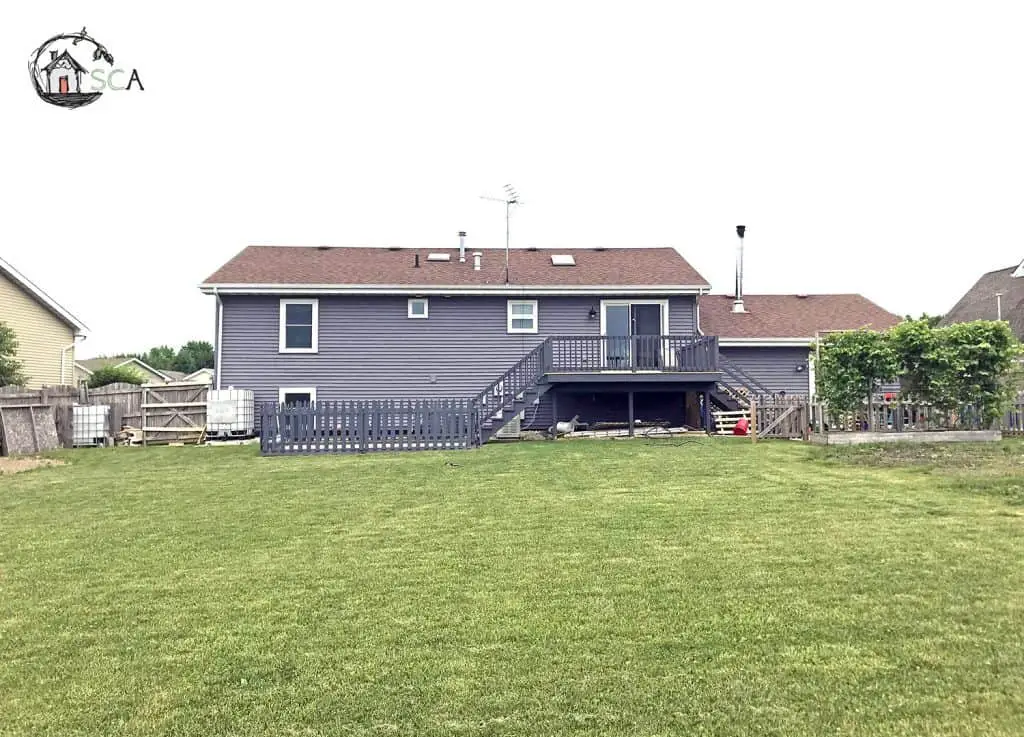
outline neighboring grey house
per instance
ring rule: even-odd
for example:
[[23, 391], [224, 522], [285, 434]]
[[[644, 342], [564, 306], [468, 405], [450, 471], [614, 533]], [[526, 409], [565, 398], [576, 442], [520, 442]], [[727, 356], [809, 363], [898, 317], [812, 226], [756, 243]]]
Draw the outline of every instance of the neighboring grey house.
[[[808, 329], [846, 329], [870, 322], [891, 324], [899, 319], [855, 295], [823, 296], [785, 303], [788, 314], [775, 324], [764, 311], [778, 309], [773, 297], [752, 297], [748, 314], [731, 313], [732, 297], [709, 296], [709, 283], [673, 248], [510, 249], [506, 271], [506, 250], [249, 246], [200, 284], [202, 292], [216, 296], [216, 388], [252, 388], [257, 402], [301, 403], [326, 400], [473, 397], [528, 355], [539, 355], [545, 369], [537, 400], [522, 411], [523, 428], [542, 428], [579, 414], [580, 422], [658, 420], [700, 427], [711, 403], [728, 404], [721, 383], [742, 384], [746, 378], [770, 391], [807, 389], [806, 375], [793, 368], [808, 356]], [[805, 309], [821, 309], [820, 319], [797, 319]], [[718, 350], [721, 329], [737, 342]]]
[[977, 320], [1006, 320], [1018, 340], [1024, 340], [1024, 262], [1018, 265], [992, 271], [982, 275], [941, 320], [939, 324], [944, 326]]

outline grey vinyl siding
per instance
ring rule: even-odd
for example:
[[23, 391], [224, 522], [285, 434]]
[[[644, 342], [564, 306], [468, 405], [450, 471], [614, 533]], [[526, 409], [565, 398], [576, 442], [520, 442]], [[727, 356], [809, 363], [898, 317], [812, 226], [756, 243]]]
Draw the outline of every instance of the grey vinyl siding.
[[[222, 387], [253, 389], [256, 402], [277, 401], [279, 387], [316, 388], [318, 400], [475, 396], [549, 335], [599, 335], [600, 317], [591, 320], [588, 314], [592, 307], [600, 313], [601, 297], [538, 297], [538, 334], [507, 334], [507, 297], [469, 296], [429, 297], [428, 319], [408, 318], [406, 296], [319, 296], [318, 353], [279, 353], [279, 296], [222, 295], [223, 321], [219, 374]], [[672, 334], [694, 334], [695, 300], [691, 297], [671, 297], [669, 304], [669, 329]], [[533, 299], [528, 294], [515, 299]]]
[[[809, 375], [807, 364], [810, 353], [808, 348], [786, 347], [720, 347], [720, 353], [746, 373], [773, 392], [785, 391], [787, 395], [807, 395], [809, 391]], [[723, 381], [730, 384], [735, 382], [723, 375]], [[800, 372], [795, 369], [798, 365], [804, 366]]]

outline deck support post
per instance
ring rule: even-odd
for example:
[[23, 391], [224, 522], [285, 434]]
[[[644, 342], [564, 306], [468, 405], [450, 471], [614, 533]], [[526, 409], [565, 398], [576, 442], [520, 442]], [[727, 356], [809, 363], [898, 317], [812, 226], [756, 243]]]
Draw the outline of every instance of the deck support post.
[[549, 392], [551, 396], [552, 416], [552, 434], [555, 439], [557, 439], [558, 407], [558, 399], [557, 401], [558, 393], [556, 387], [552, 386]]
[[702, 416], [703, 425], [702, 429], [709, 433], [713, 431], [712, 424], [712, 418], [710, 406], [710, 392], [706, 390], [703, 393], [703, 418]]
[[628, 421], [629, 425], [628, 432], [629, 437], [634, 437], [635, 422], [634, 403], [634, 391], [628, 391]]

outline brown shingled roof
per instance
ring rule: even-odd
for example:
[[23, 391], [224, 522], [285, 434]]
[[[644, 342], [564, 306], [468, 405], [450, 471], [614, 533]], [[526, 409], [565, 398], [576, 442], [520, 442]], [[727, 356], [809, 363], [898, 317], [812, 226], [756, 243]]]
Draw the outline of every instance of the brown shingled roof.
[[[1012, 332], [1020, 339], [1024, 339], [1024, 277], [1011, 277], [1018, 266], [1013, 266], [984, 274], [941, 320], [940, 325], [947, 326], [955, 323], [970, 322], [976, 320], [996, 320], [1000, 318], [1009, 322]], [[997, 305], [996, 292], [1000, 293], [1001, 311]]]
[[732, 295], [706, 295], [699, 298], [700, 328], [703, 333], [732, 339], [813, 338], [818, 331], [850, 330], [864, 327], [882, 331], [902, 321], [901, 317], [889, 312], [859, 294], [816, 294], [803, 296], [791, 295], [743, 295], [746, 313], [732, 313], [734, 299]]
[[[248, 246], [205, 280], [204, 284], [269, 285], [407, 286], [442, 287], [504, 286], [505, 250], [466, 248], [466, 263], [459, 263], [459, 248], [421, 249], [395, 249], [372, 247], [330, 247]], [[614, 248], [510, 249], [510, 284], [516, 286], [681, 286], [710, 288], [708, 282], [673, 247], [657, 248]], [[576, 266], [553, 266], [551, 254], [573, 254]], [[449, 262], [426, 261], [429, 253], [448, 253]], [[473, 251], [482, 251], [480, 272], [473, 269]], [[416, 253], [419, 257], [419, 267], [413, 265]]]

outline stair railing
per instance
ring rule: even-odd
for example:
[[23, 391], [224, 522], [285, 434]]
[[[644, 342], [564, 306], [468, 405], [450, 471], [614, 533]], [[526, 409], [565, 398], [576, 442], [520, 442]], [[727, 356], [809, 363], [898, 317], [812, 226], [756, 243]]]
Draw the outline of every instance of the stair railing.
[[550, 352], [551, 338], [549, 337], [520, 359], [497, 379], [474, 397], [471, 407], [472, 435], [480, 446], [483, 442], [483, 424], [505, 407], [510, 404], [526, 390], [538, 384], [543, 377], [550, 362]]
[[723, 373], [724, 373], [738, 383], [748, 388], [752, 388], [765, 395], [771, 395], [773, 392], [741, 369], [741, 368], [728, 359], [723, 355], [719, 354], [719, 365]]

